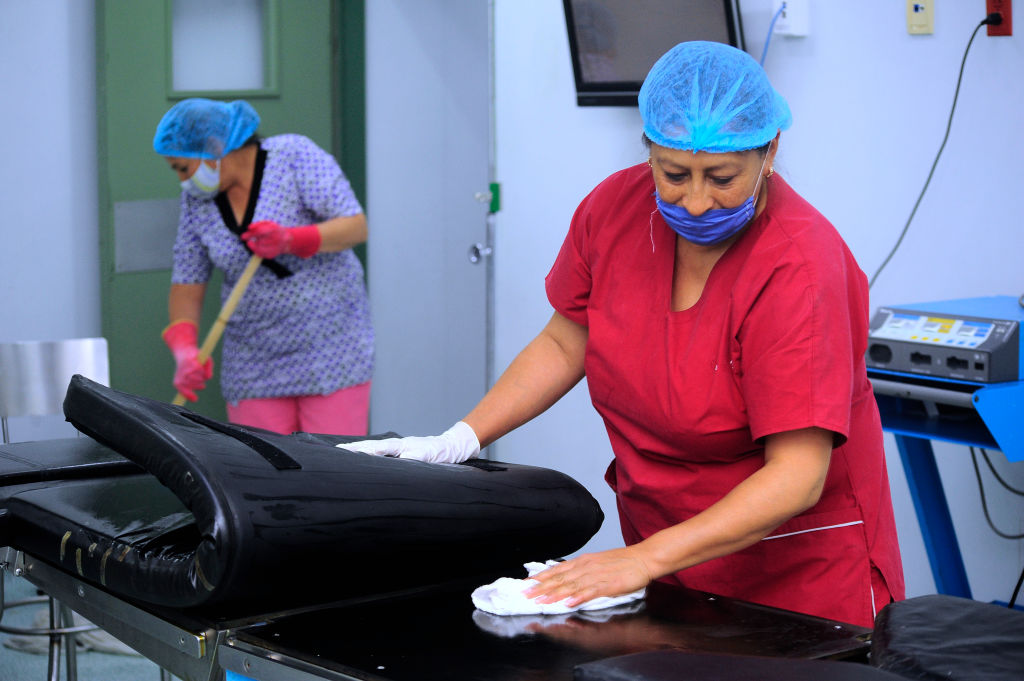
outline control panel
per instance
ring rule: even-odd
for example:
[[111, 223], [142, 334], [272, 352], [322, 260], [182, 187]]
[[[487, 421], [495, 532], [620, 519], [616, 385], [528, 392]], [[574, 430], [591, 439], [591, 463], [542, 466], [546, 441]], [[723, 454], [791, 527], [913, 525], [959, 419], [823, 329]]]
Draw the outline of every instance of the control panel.
[[1024, 310], [1015, 298], [999, 296], [879, 308], [871, 320], [866, 361], [867, 368], [976, 383], [990, 383], [1021, 380], [1021, 342], [1020, 325], [1024, 317]]

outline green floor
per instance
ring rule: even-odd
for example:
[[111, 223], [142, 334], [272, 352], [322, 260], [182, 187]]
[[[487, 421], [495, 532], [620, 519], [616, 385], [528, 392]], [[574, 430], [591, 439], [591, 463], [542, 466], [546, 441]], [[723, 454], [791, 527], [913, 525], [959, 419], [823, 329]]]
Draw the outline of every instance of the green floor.
[[[78, 681], [160, 681], [160, 670], [154, 663], [140, 656], [117, 654], [79, 649], [77, 655]], [[0, 633], [0, 681], [47, 681], [48, 659], [47, 654], [36, 654], [13, 649], [3, 644], [13, 637], [8, 634]], [[0, 620], [5, 626], [32, 627], [34, 619], [45, 604], [35, 604], [5, 610]], [[28, 598], [37, 595], [34, 586], [24, 579], [18, 578], [4, 571], [3, 576], [7, 602]], [[67, 679], [62, 656], [60, 679]]]

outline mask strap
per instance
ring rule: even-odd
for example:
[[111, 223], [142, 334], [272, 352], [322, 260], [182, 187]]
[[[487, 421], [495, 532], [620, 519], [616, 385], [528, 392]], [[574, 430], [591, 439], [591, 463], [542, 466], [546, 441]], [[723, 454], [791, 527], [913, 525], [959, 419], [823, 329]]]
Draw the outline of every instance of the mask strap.
[[655, 244], [653, 236], [653, 217], [658, 211], [657, 207], [650, 213], [649, 220], [649, 235], [651, 243], [652, 249], [652, 253], [655, 253]]
[[756, 203], [756, 198], [758, 194], [759, 188], [760, 183], [763, 177], [763, 173], [767, 159], [768, 153], [767, 151], [762, 161], [762, 165], [759, 171], [758, 176], [752, 195]]

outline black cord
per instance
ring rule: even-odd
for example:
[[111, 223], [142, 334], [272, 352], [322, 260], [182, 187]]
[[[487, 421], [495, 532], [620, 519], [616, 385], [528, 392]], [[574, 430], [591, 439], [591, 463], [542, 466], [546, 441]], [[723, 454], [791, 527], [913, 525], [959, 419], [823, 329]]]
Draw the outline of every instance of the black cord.
[[[1009, 539], [1024, 538], [1024, 535], [1013, 536], [1005, 534], [996, 529], [989, 517], [982, 486], [980, 474], [974, 454], [974, 448], [971, 446], [972, 460], [974, 462], [976, 475], [978, 479], [982, 502], [986, 517], [991, 527], [998, 535]], [[1006, 483], [995, 469], [984, 448], [979, 448], [991, 472], [1004, 488], [1018, 495], [1024, 496], [1024, 491], [1019, 490]], [[1013, 609], [1022, 586], [1024, 583], [1024, 569], [1021, 574], [1015, 586], [1007, 607]]]
[[964, 68], [967, 56], [972, 43], [981, 27], [988, 24], [998, 25], [1003, 21], [999, 13], [992, 13], [982, 20], [974, 30], [968, 43], [963, 56], [953, 100], [945, 133], [939, 149], [936, 155], [923, 187], [904, 226], [896, 243], [882, 263], [871, 278], [869, 284], [869, 290], [873, 285], [878, 277], [897, 251], [905, 236], [928, 187], [948, 139], [956, 106]]
[[991, 528], [997, 535], [1006, 539], [1016, 540], [1017, 539], [1024, 539], [1024, 533], [1016, 535], [1006, 533], [998, 529], [993, 522], [989, 513], [982, 480], [975, 450], [972, 445], [970, 449], [972, 460], [977, 479], [982, 506], [986, 519]]
[[1024, 583], [1024, 571], [1022, 571], [1021, 575], [1017, 582], [1010, 600], [1008, 604], [1008, 608], [1013, 609], [1017, 598], [1021, 589], [1022, 583]]
[[993, 465], [987, 454], [986, 450], [983, 448], [979, 448], [980, 451], [990, 470], [994, 476], [1003, 487], [1009, 491], [1020, 496], [1024, 496], [1024, 490], [1017, 489], [1011, 486], [1002, 478]]

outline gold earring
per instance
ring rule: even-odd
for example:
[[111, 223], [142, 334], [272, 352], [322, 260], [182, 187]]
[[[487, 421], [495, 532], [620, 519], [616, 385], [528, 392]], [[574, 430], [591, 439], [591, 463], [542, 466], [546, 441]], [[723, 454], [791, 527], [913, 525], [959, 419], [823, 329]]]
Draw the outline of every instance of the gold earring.
[[774, 173], [774, 169], [775, 168], [771, 167], [767, 176], [767, 178], [770, 178]]
[[653, 169], [653, 165], [650, 158], [648, 158], [647, 161], [648, 165]]

